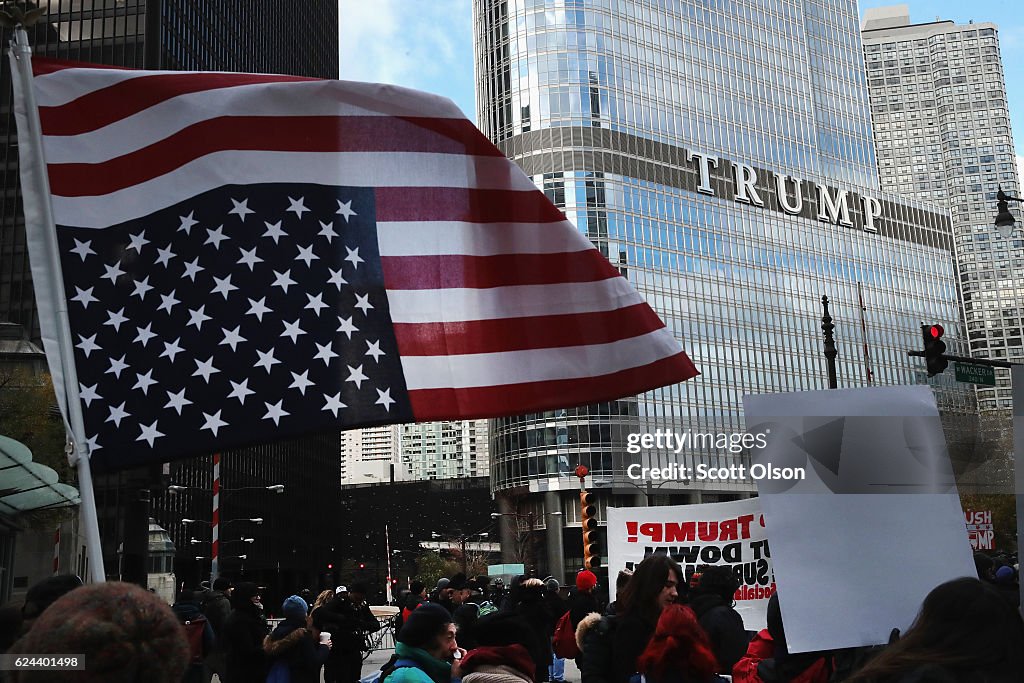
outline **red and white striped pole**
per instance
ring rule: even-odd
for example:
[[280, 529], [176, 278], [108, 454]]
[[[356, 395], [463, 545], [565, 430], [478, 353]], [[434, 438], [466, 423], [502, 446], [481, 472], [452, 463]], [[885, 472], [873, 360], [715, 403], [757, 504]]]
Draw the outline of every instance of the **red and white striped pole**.
[[59, 572], [59, 560], [60, 538], [60, 527], [57, 527], [55, 532], [54, 539], [53, 566], [53, 575], [56, 576]]
[[220, 454], [217, 453], [213, 455], [212, 521], [211, 522], [212, 533], [211, 554], [211, 588], [213, 583], [218, 578], [219, 572], [219, 509], [220, 487]]

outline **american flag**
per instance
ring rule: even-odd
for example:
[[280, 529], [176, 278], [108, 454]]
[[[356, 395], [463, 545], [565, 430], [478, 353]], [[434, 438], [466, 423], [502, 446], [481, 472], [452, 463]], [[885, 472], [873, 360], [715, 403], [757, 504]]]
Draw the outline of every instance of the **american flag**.
[[639, 295], [527, 178], [446, 99], [398, 87], [264, 75], [133, 71], [36, 59], [34, 81], [73, 341], [77, 380], [93, 467], [108, 470], [322, 431], [398, 422], [496, 417], [608, 400], [688, 379], [698, 373], [674, 337]]

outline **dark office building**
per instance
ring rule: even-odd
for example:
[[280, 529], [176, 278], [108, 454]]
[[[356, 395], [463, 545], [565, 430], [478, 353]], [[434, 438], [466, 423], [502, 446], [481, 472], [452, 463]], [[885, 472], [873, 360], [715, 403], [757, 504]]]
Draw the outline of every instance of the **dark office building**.
[[[338, 3], [334, 0], [220, 2], [208, 0], [39, 0], [18, 4], [45, 8], [48, 14], [29, 31], [35, 55], [133, 68], [278, 73], [327, 78], [338, 78]], [[222, 527], [221, 541], [254, 537], [254, 542], [224, 543], [222, 571], [232, 576], [246, 575], [269, 586], [293, 586], [309, 581], [330, 551], [306, 542], [313, 534], [328, 540], [342, 521], [332, 506], [337, 501], [340, 472], [338, 435], [332, 434], [223, 454], [221, 486], [248, 490], [222, 495], [221, 520], [264, 518], [263, 525], [240, 522]], [[96, 489], [107, 576], [118, 577], [124, 565], [125, 522], [137, 516], [140, 489], [151, 492], [151, 515], [170, 533], [177, 550], [175, 568], [180, 580], [191, 584], [210, 571], [209, 561], [194, 558], [210, 556], [210, 528], [201, 521], [186, 528], [181, 519], [211, 520], [211, 457], [96, 477]], [[38, 344], [40, 333], [26, 244], [19, 183], [16, 130], [11, 99], [10, 70], [6, 54], [0, 64], [0, 148], [4, 161], [0, 202], [0, 320], [21, 324]], [[283, 495], [259, 489], [272, 484], [284, 484]], [[174, 496], [166, 491], [170, 483], [190, 487]], [[4, 30], [2, 40], [6, 49], [11, 34]]]
[[[334, 79], [338, 77], [338, 3], [334, 0], [304, 0], [298, 4], [274, 0], [247, 0], [243, 2], [213, 2], [206, 0], [39, 0], [23, 4], [45, 7], [49, 14], [29, 31], [35, 55], [136, 68], [152, 69], [280, 73]], [[0, 202], [0, 320], [21, 324], [38, 344], [40, 336], [25, 239], [19, 188], [16, 133], [11, 100], [10, 72], [5, 51], [10, 35], [6, 30], [2, 37], [5, 55], [0, 68], [0, 148], [3, 155], [2, 198]]]

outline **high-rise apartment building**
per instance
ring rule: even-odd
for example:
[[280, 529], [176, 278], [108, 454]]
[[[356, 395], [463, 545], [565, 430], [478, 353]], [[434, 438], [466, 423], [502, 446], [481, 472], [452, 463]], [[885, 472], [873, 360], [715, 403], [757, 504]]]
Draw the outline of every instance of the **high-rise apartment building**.
[[[837, 326], [840, 387], [926, 382], [923, 365], [905, 352], [921, 345], [920, 321], [941, 321], [952, 334], [951, 352], [964, 348], [956, 338], [960, 320], [949, 215], [941, 206], [879, 190], [856, 0], [737, 0], [726, 4], [692, 0], [473, 0], [478, 124], [545, 192], [638, 289], [685, 346], [702, 375], [631, 399], [492, 421], [490, 485], [503, 509], [503, 548], [515, 544], [511, 520], [533, 519], [538, 527], [558, 523], [564, 533], [548, 530], [548, 572], [582, 565], [575, 464], [589, 466], [601, 516], [606, 504], [713, 501], [751, 494], [753, 485], [736, 483], [633, 482], [624, 471], [631, 462], [654, 466], [743, 463], [746, 455], [707, 443], [627, 455], [628, 435], [660, 429], [678, 433], [742, 433], [742, 395], [826, 388], [825, 362], [821, 354], [821, 296], [829, 296]], [[962, 413], [973, 410], [973, 395], [940, 377], [944, 407]]]
[[394, 478], [394, 470], [398, 449], [400, 427], [395, 425], [348, 430], [341, 433], [341, 486], [388, 482]]
[[470, 421], [447, 421], [398, 425], [352, 430], [342, 433], [342, 485], [372, 484], [393, 481], [422, 481], [489, 476], [488, 420]]
[[487, 476], [489, 471], [488, 428], [487, 420], [469, 421], [446, 421], [400, 425], [399, 430], [399, 448], [397, 462], [398, 480], [428, 480]]
[[[949, 20], [912, 24], [906, 4], [867, 10], [862, 27], [865, 61], [882, 188], [945, 206], [951, 210], [966, 324], [971, 355], [1022, 363], [1024, 348], [1021, 319], [1024, 314], [1024, 237], [1018, 233], [1011, 239], [1002, 239], [993, 225], [996, 192], [1000, 186], [1010, 195], [1020, 196], [997, 25], [987, 22], [958, 25]], [[978, 387], [978, 406], [982, 410], [1011, 408], [1009, 370], [997, 369], [997, 387]]]
[[[338, 3], [334, 0], [304, 0], [300, 3], [287, 3], [276, 0], [246, 0], [242, 2], [220, 2], [181, 0], [38, 0], [33, 4], [47, 10], [47, 16], [28, 32], [35, 55], [143, 69], [192, 70], [280, 73], [326, 78], [338, 78]], [[0, 148], [5, 166], [0, 188], [0, 320], [20, 323], [37, 343], [40, 335], [26, 246], [18, 177], [16, 133], [11, 98], [10, 71], [6, 55], [10, 32], [2, 31], [4, 57], [0, 70]]]

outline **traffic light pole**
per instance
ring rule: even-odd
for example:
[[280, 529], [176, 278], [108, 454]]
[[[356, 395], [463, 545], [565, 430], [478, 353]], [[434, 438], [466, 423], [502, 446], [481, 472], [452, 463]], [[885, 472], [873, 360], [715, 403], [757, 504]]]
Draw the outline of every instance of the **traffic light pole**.
[[[962, 362], [985, 366], [1005, 368], [1011, 368], [1023, 364], [994, 360], [985, 358], [967, 357], [945, 354], [941, 354], [941, 358], [950, 361]], [[925, 351], [911, 351], [906, 352], [908, 356], [919, 357], [926, 357]]]

